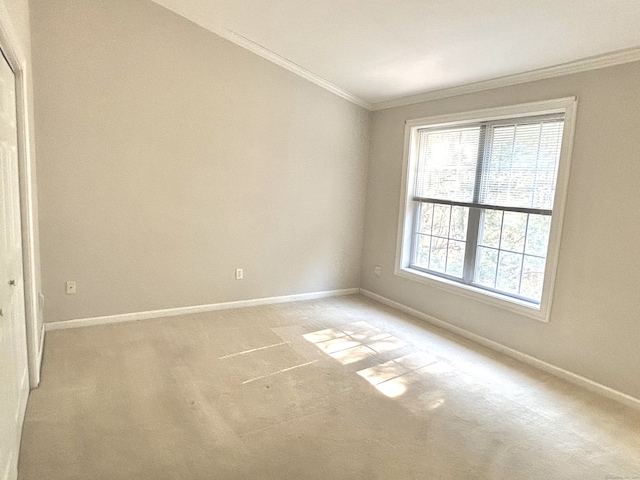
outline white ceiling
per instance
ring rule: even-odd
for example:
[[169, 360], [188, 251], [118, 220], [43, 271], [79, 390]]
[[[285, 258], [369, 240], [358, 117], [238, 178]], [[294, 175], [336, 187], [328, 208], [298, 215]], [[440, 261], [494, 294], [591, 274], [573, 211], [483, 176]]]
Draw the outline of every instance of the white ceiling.
[[530, 71], [620, 50], [640, 46], [640, 0], [154, 0], [159, 4], [214, 32], [222, 35], [279, 63], [285, 63], [309, 77], [320, 77], [316, 83], [325, 83], [371, 104]]

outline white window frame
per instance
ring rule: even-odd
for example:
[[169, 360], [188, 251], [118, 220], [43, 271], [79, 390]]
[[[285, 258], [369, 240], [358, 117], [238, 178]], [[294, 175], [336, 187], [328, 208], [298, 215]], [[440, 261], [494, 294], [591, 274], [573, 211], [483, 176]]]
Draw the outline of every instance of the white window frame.
[[[423, 118], [407, 121], [405, 127], [401, 198], [399, 214], [395, 268], [394, 272], [397, 276], [422, 283], [479, 301], [493, 305], [545, 322], [549, 321], [557, 267], [572, 153], [577, 105], [577, 97], [567, 97], [558, 99]], [[468, 123], [510, 119], [559, 113], [564, 115], [564, 126], [546, 260], [542, 294], [540, 304], [536, 304], [418, 270], [410, 267], [414, 217], [415, 164], [418, 151], [418, 130], [425, 128], [437, 128], [457, 126]]]

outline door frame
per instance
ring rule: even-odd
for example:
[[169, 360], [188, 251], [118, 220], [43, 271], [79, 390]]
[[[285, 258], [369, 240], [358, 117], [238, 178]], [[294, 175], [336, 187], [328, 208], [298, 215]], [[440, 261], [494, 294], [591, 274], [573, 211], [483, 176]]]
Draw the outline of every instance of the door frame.
[[44, 343], [44, 325], [39, 320], [40, 311], [39, 298], [39, 256], [37, 250], [37, 201], [35, 187], [35, 161], [32, 125], [30, 121], [30, 106], [28, 98], [31, 77], [30, 63], [22, 50], [9, 15], [4, 3], [0, 3], [0, 47], [15, 75], [16, 79], [17, 126], [18, 142], [19, 186], [20, 201], [25, 308], [29, 382], [31, 388], [38, 387], [40, 380], [40, 369]]

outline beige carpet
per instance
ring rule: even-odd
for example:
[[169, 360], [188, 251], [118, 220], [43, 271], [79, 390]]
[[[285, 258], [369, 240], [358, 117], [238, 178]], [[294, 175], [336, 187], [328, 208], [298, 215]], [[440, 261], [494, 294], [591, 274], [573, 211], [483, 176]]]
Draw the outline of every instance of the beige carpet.
[[640, 478], [640, 413], [443, 332], [359, 296], [345, 297], [52, 332], [47, 335], [41, 387], [30, 394], [19, 466], [19, 480], [98, 479], [390, 479], [545, 479], [575, 479]]

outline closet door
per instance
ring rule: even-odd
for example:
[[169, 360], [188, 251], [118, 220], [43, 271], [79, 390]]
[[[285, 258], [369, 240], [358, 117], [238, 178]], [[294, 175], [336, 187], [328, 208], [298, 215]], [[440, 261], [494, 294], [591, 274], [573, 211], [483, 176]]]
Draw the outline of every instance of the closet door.
[[16, 113], [16, 99], [15, 76], [5, 58], [0, 54], [0, 267], [0, 433], [0, 480], [15, 479], [23, 410], [28, 394], [28, 377], [22, 249]]

